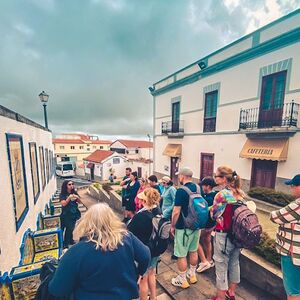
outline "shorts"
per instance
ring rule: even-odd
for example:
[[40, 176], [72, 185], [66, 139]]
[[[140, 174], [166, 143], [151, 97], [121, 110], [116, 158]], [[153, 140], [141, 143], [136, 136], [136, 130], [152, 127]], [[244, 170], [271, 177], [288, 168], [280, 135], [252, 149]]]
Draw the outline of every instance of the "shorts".
[[281, 258], [281, 263], [283, 275], [283, 281], [286, 292], [288, 296], [300, 296], [300, 286], [299, 282], [300, 274], [300, 266], [294, 265], [292, 261], [291, 256], [286, 256], [282, 255]]
[[136, 208], [134, 199], [124, 198], [124, 202], [125, 210], [133, 212], [137, 211], [136, 210]]
[[200, 235], [200, 230], [195, 230], [195, 231], [188, 229], [177, 229], [175, 230], [174, 251], [174, 255], [178, 257], [187, 257], [189, 251], [190, 252], [196, 252], [198, 248], [198, 246]]
[[155, 257], [151, 258], [151, 260], [147, 270], [151, 269], [155, 269], [157, 265], [160, 258], [158, 255], [157, 257]]
[[216, 285], [218, 289], [223, 290], [228, 290], [229, 283], [234, 283], [238, 284], [240, 281], [240, 263], [239, 265], [240, 248], [238, 248], [233, 244], [232, 244], [230, 240], [227, 236], [227, 233], [216, 232], [214, 239], [214, 253], [213, 258], [215, 262], [216, 278]]

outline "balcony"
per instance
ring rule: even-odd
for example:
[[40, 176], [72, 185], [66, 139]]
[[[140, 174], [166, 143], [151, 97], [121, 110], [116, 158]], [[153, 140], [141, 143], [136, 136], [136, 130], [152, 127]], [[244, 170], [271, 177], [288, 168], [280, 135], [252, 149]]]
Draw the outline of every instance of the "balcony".
[[172, 137], [176, 138], [183, 137], [184, 135], [184, 121], [180, 120], [181, 121], [171, 122], [173, 121], [162, 122], [162, 125], [161, 130], [162, 134], [168, 135], [168, 137]]
[[239, 130], [245, 130], [248, 132], [254, 131], [259, 132], [286, 132], [291, 131], [292, 127], [296, 128], [298, 119], [299, 105], [293, 101], [290, 103], [285, 103], [282, 107], [278, 108], [270, 109], [253, 108], [247, 109], [241, 109], [240, 114]]

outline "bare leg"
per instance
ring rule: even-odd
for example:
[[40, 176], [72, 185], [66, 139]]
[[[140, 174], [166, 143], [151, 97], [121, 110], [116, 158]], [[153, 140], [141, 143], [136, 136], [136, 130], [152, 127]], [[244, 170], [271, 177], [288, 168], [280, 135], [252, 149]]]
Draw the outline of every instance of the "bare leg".
[[143, 276], [143, 279], [140, 280], [139, 288], [140, 296], [140, 300], [147, 300], [148, 296], [148, 289], [149, 291], [148, 282], [148, 273]]
[[186, 257], [180, 257], [179, 259], [178, 257], [177, 264], [179, 272], [183, 272], [182, 273], [186, 271], [187, 269], [187, 261]]
[[202, 263], [207, 263], [208, 261], [205, 255], [202, 245], [199, 243], [197, 253], [198, 251], [198, 255]]
[[224, 291], [217, 289], [217, 294], [218, 300], [225, 300], [225, 297], [226, 291]]
[[155, 300], [156, 298], [156, 280], [155, 269], [152, 268], [148, 270], [148, 284], [150, 292], [150, 298], [151, 300]]
[[211, 233], [205, 233], [205, 235], [203, 237], [203, 247], [206, 254], [207, 261], [211, 262], [212, 260], [212, 250], [211, 237]]
[[229, 285], [228, 292], [230, 296], [235, 296], [235, 291], [237, 287], [237, 284], [235, 283], [230, 283]]
[[194, 266], [197, 266], [198, 262], [198, 255], [197, 251], [193, 252], [190, 252], [189, 254], [190, 264]]

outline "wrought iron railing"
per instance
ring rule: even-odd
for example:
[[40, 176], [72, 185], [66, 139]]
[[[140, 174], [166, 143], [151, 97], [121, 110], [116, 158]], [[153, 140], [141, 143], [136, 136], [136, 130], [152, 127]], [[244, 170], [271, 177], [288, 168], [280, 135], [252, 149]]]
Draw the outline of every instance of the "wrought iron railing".
[[174, 134], [178, 133], [183, 134], [184, 132], [184, 121], [180, 120], [180, 121], [171, 122], [173, 121], [162, 122], [162, 126], [161, 131], [162, 129], [162, 134], [170, 134], [174, 133]]
[[299, 108], [299, 104], [293, 101], [290, 103], [286, 103], [280, 108], [275, 109], [271, 110], [263, 110], [260, 108], [241, 109], [240, 114], [240, 118], [239, 129], [241, 130], [259, 128], [269, 128], [277, 126], [278, 127], [297, 127], [298, 116]]
[[205, 118], [204, 121], [203, 132], [215, 132], [216, 130], [216, 117], [211, 117], [213, 118]]

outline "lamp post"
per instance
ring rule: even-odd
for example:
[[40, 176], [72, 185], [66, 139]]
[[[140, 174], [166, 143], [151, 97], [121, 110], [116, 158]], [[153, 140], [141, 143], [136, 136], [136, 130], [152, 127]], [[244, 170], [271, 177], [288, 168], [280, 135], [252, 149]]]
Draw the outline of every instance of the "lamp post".
[[151, 138], [150, 134], [147, 134], [147, 136], [149, 140], [149, 171], [148, 178], [151, 174], [151, 156], [150, 152], [151, 150], [150, 146]]
[[44, 117], [45, 123], [45, 127], [48, 129], [47, 111], [46, 106], [47, 108], [47, 104], [49, 97], [48, 93], [47, 95], [43, 90], [39, 95], [40, 101], [42, 102], [44, 110]]

